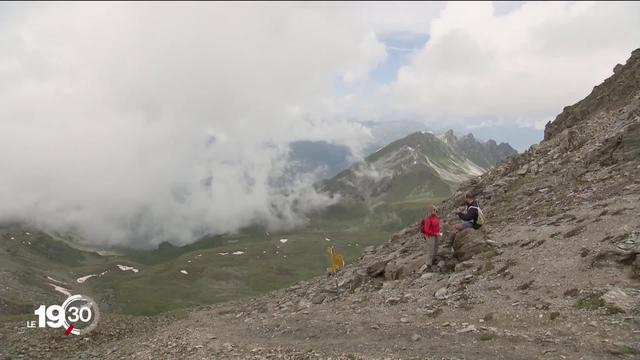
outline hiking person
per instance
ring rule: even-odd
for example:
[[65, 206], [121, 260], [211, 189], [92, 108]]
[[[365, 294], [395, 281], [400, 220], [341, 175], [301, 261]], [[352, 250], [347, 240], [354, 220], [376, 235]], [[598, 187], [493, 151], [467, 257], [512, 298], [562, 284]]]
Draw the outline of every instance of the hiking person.
[[435, 206], [429, 206], [426, 217], [421, 221], [421, 232], [427, 240], [433, 238], [433, 250], [431, 254], [431, 258], [427, 260], [426, 266], [429, 271], [434, 264], [435, 266], [435, 258], [437, 254], [438, 244], [438, 236], [441, 236], [440, 229], [440, 221], [437, 215], [437, 210]]
[[464, 203], [466, 206], [466, 212], [457, 212], [458, 217], [464, 222], [457, 224], [453, 225], [456, 231], [460, 231], [468, 228], [479, 229], [484, 223], [484, 216], [482, 212], [474, 195], [469, 192], [465, 194]]

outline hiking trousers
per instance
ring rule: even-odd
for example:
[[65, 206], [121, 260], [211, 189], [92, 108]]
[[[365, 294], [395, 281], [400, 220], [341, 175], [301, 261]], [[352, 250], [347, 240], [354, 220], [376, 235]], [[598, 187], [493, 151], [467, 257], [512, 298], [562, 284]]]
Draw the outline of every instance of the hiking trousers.
[[[433, 240], [433, 245], [432, 250], [430, 255], [427, 255], [427, 264], [430, 265], [434, 265], [435, 259], [437, 255], [438, 245], [438, 236], [426, 236], [427, 240]], [[427, 248], [427, 250], [429, 245], [429, 241], [427, 241]]]

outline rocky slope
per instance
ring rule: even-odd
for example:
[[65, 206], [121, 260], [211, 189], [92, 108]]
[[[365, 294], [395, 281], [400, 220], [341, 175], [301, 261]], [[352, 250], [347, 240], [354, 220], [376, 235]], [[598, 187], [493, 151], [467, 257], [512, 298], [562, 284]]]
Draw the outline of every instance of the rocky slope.
[[566, 109], [547, 128], [544, 141], [486, 173], [461, 184], [460, 191], [441, 205], [444, 220], [451, 223], [464, 191], [476, 192], [489, 220], [482, 230], [447, 234], [441, 246], [437, 273], [423, 272], [429, 245], [417, 236], [417, 226], [407, 228], [382, 245], [367, 248], [357, 262], [350, 264], [334, 278], [321, 277], [260, 297], [148, 319], [107, 316], [98, 329], [86, 338], [65, 338], [60, 331], [29, 331], [20, 322], [6, 323], [0, 332], [0, 358], [44, 356], [112, 359], [127, 358], [147, 359], [172, 357], [231, 359], [312, 359], [321, 358], [344, 359], [629, 359], [640, 357], [640, 160], [640, 49], [584, 100]]
[[506, 143], [497, 144], [492, 140], [485, 142], [479, 142], [470, 134], [457, 138], [451, 130], [442, 135], [437, 136], [429, 132], [417, 132], [395, 141], [373, 153], [363, 161], [340, 173], [332, 179], [322, 182], [320, 189], [327, 192], [340, 194], [347, 201], [364, 202], [371, 205], [384, 201], [399, 201], [411, 197], [428, 197], [432, 198], [449, 196], [462, 181], [481, 174], [495, 164], [518, 153]]

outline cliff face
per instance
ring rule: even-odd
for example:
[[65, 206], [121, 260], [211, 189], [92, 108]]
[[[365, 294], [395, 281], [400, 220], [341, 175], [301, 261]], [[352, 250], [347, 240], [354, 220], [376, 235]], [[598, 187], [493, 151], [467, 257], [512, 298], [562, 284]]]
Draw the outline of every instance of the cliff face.
[[636, 49], [624, 65], [619, 64], [614, 67], [614, 74], [599, 85], [594, 87], [593, 91], [584, 99], [573, 105], [565, 107], [562, 113], [557, 116], [554, 121], [548, 123], [545, 128], [544, 140], [549, 140], [563, 131], [574, 126], [597, 113], [611, 110], [633, 101], [640, 86], [640, 49]]

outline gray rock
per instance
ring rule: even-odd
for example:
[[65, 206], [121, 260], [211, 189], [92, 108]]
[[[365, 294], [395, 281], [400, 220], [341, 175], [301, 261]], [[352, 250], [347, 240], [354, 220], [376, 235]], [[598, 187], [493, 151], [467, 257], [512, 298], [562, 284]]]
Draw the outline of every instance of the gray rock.
[[616, 287], [602, 295], [601, 297], [605, 304], [607, 308], [617, 311], [624, 312], [628, 312], [632, 311], [635, 306], [635, 302], [633, 298], [625, 293], [624, 291]]
[[386, 300], [385, 302], [389, 305], [395, 305], [401, 302], [401, 298], [396, 297], [392, 297], [387, 299]]
[[493, 250], [492, 246], [487, 243], [484, 238], [484, 233], [480, 230], [468, 229], [457, 233], [453, 241], [454, 257], [461, 261], [465, 261], [470, 259], [476, 255]]
[[522, 176], [526, 175], [529, 169], [528, 165], [526, 164], [525, 164], [518, 170], [517, 170], [516, 174]]
[[468, 326], [462, 329], [457, 331], [457, 333], [461, 333], [476, 332], [477, 330], [475, 326], [475, 325], [471, 324], [473, 325], [468, 325]]
[[384, 270], [384, 276], [386, 280], [397, 280], [405, 278], [413, 274], [418, 274], [421, 266], [424, 265], [424, 261], [425, 261], [423, 253], [416, 253], [411, 256], [401, 257], [389, 262], [386, 266]]
[[531, 285], [536, 281], [532, 279], [532, 280], [526, 282], [518, 286], [517, 287], [516, 289], [521, 291], [529, 289], [531, 286]]
[[589, 251], [591, 250], [585, 247], [582, 247], [580, 251], [580, 255], [581, 257], [585, 257], [589, 255], [591, 251]]
[[475, 266], [475, 263], [471, 261], [464, 261], [455, 265], [455, 271], [458, 272], [463, 271], [467, 269], [471, 268]]
[[636, 355], [640, 354], [640, 350], [634, 348], [626, 344], [617, 342], [613, 343], [606, 346], [606, 351], [609, 353], [613, 355]]
[[312, 303], [317, 305], [318, 304], [322, 304], [326, 298], [327, 297], [326, 294], [322, 293], [319, 293], [312, 297], [311, 302]]
[[367, 267], [367, 274], [372, 277], [376, 277], [384, 274], [385, 268], [387, 264], [388, 261], [379, 261], [372, 264]]
[[339, 288], [345, 288], [349, 290], [353, 290], [359, 287], [363, 284], [366, 275], [361, 275], [358, 271], [353, 269], [349, 269], [342, 274], [338, 283]]
[[613, 69], [614, 74], [616, 74], [622, 70], [623, 66], [622, 64], [616, 64]]
[[413, 334], [411, 337], [411, 340], [415, 342], [420, 341], [422, 337], [421, 336], [417, 334]]
[[505, 180], [503, 179], [501, 179], [496, 181], [492, 184], [497, 187], [502, 187], [507, 186], [507, 184]]
[[448, 291], [446, 287], [442, 287], [435, 292], [434, 297], [437, 299], [442, 300], [447, 299], [448, 295]]
[[431, 279], [434, 275], [434, 273], [425, 273], [421, 275], [420, 279], [422, 279], [426, 280]]

